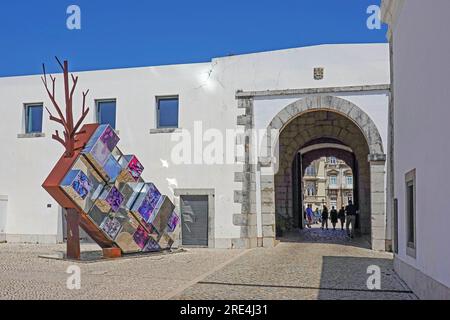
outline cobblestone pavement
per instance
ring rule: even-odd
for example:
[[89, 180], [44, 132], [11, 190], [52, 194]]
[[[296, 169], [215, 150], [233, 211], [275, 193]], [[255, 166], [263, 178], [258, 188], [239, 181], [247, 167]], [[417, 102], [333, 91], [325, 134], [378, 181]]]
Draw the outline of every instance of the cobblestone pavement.
[[[304, 233], [296, 234], [272, 249], [232, 250], [189, 249], [185, 252], [157, 256], [78, 264], [81, 269], [81, 290], [68, 290], [66, 286], [67, 277], [66, 268], [74, 263], [66, 261], [44, 259], [37, 256], [65, 250], [63, 245], [49, 246], [0, 244], [0, 299], [204, 299], [406, 299], [416, 298], [394, 273], [392, 267], [392, 255], [385, 253], [376, 253], [365, 248], [363, 242], [356, 240], [349, 240], [344, 236], [333, 237], [331, 233], [317, 229], [312, 229]], [[368, 291], [366, 284], [368, 276], [366, 273], [368, 265], [378, 265], [382, 270], [381, 291]], [[83, 251], [95, 250], [97, 246], [83, 245]]]
[[[332, 299], [409, 300], [417, 298], [393, 271], [392, 254], [386, 253], [374, 252], [368, 249], [368, 243], [363, 239], [348, 239], [345, 235], [345, 231], [322, 230], [318, 227], [290, 236], [273, 249], [254, 249], [219, 271], [212, 274], [186, 290], [175, 298], [180, 299], [249, 299], [253, 300], [262, 299]], [[372, 265], [380, 266], [381, 272], [381, 290], [376, 291], [368, 290], [367, 285], [367, 268]]]
[[[44, 246], [40, 245], [22, 245], [0, 244], [0, 299], [129, 299], [133, 300], [150, 299], [162, 299], [170, 296], [180, 288], [188, 285], [198, 277], [202, 276], [243, 253], [243, 250], [226, 250], [190, 249], [185, 252], [166, 255], [89, 263], [78, 263], [81, 270], [81, 290], [68, 290], [66, 284], [68, 276], [66, 270], [73, 262], [40, 258], [39, 256], [65, 250], [65, 245]], [[99, 249], [94, 245], [82, 245], [82, 251], [89, 251]]]

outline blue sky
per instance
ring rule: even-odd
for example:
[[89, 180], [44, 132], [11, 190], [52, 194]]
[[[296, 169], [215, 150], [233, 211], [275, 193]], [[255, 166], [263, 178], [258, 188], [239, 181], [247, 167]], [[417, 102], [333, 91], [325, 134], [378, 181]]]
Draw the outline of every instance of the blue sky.
[[[351, 43], [386, 42], [386, 29], [370, 30], [366, 27], [367, 7], [373, 4], [379, 5], [380, 0], [186, 0], [71, 0], [48, 0], [32, 1], [17, 0], [0, 2], [0, 76], [35, 74], [41, 72], [41, 64], [45, 61], [50, 72], [57, 71], [53, 56], [69, 60], [73, 71], [199, 62], [208, 61], [215, 57], [328, 43]], [[81, 8], [81, 30], [68, 30], [66, 26], [67, 6], [75, 4]]]

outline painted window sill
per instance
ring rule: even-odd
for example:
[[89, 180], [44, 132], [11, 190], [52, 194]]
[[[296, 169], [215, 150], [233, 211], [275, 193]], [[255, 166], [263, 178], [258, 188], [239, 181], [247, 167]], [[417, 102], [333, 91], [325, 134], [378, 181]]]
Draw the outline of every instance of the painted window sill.
[[416, 251], [415, 244], [411, 243], [408, 243], [406, 249], [406, 254], [410, 257], [416, 259]]
[[28, 133], [24, 134], [18, 134], [17, 137], [21, 139], [24, 139], [29, 138], [27, 139], [34, 138], [45, 138], [45, 133]]
[[156, 129], [150, 129], [150, 134], [154, 134], [175, 133], [180, 132], [183, 130], [180, 128], [160, 128]]

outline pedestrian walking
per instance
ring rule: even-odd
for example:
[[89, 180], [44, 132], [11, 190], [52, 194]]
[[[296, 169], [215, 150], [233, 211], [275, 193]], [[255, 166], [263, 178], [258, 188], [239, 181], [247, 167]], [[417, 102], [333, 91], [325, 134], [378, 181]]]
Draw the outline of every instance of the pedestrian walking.
[[316, 210], [314, 212], [314, 222], [315, 224], [319, 224], [322, 223], [321, 214], [318, 208], [316, 208]]
[[338, 218], [341, 224], [341, 230], [344, 230], [344, 226], [346, 221], [345, 214], [345, 208], [343, 205], [342, 207], [339, 211], [338, 214]]
[[[351, 238], [355, 237], [354, 236], [354, 233], [356, 217], [356, 208], [354, 204], [353, 204], [351, 200], [349, 200], [348, 204], [345, 210], [346, 214], [346, 227], [347, 235]], [[351, 231], [350, 228], [350, 223], [351, 225]]]
[[313, 205], [309, 204], [306, 210], [307, 222], [307, 227], [310, 228], [311, 228], [311, 225], [313, 221], [313, 213], [312, 206]]
[[321, 217], [322, 219], [322, 230], [323, 230], [325, 226], [328, 231], [328, 223], [329, 213], [327, 208], [324, 204]]
[[333, 227], [333, 230], [336, 230], [336, 225], [338, 221], [338, 213], [334, 206], [332, 206], [332, 210], [330, 212], [330, 217], [331, 223]]

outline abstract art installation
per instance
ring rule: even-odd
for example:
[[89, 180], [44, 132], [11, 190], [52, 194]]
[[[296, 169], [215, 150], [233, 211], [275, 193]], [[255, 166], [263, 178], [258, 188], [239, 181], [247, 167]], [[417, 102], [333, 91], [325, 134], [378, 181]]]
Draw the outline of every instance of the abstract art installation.
[[66, 174], [60, 186], [67, 196], [92, 223], [98, 230], [124, 253], [151, 252], [169, 249], [174, 242], [173, 233], [179, 222], [179, 216], [174, 212], [175, 207], [167, 197], [162, 195], [153, 183], [146, 183], [141, 177], [144, 168], [135, 155], [123, 155], [117, 145], [120, 140], [114, 130], [108, 125], [96, 125], [98, 126]]
[[74, 120], [72, 103], [78, 77], [69, 74], [68, 61], [62, 63], [57, 59], [63, 71], [65, 98], [65, 108], [61, 108], [55, 98], [55, 87], [56, 77], [50, 76], [51, 84], [48, 80], [44, 65], [42, 80], [48, 95], [57, 113], [56, 117], [47, 109], [51, 119], [64, 127], [63, 137], [57, 129], [52, 138], [65, 146], [65, 151], [43, 184], [43, 188], [65, 209], [67, 221], [67, 258], [80, 260], [79, 228], [81, 228], [102, 248], [105, 257], [116, 257], [129, 253], [153, 252], [170, 249], [174, 243], [175, 233], [180, 220], [173, 204], [167, 196], [162, 195], [155, 185], [141, 179], [144, 167], [135, 155], [124, 155], [118, 147], [120, 138], [110, 125], [89, 124], [81, 126], [90, 109], [86, 107], [86, 97], [89, 91], [83, 92], [83, 105], [80, 119]]

